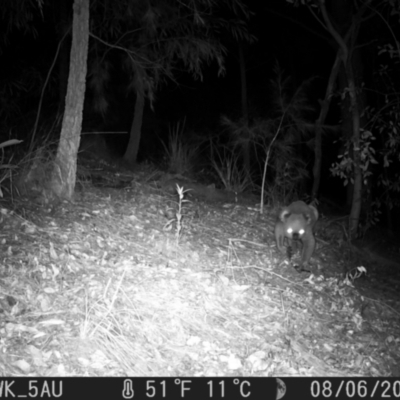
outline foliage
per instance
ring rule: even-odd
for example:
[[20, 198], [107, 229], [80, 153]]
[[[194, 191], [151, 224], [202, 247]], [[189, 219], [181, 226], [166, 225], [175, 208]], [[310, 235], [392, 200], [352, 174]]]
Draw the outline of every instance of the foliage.
[[[399, 83], [396, 64], [400, 56], [400, 49], [389, 44], [380, 45], [379, 54], [382, 60], [381, 68], [374, 74], [381, 91], [376, 97], [376, 103], [382, 105], [378, 107], [367, 106], [363, 116], [367, 122], [362, 134], [360, 145], [364, 188], [364, 196], [370, 199], [364, 210], [366, 217], [363, 228], [363, 232], [378, 222], [383, 208], [387, 211], [400, 207], [400, 134], [399, 130], [400, 120], [400, 97], [395, 89]], [[353, 166], [351, 158], [351, 143], [346, 143], [346, 152], [339, 157], [339, 162], [335, 163], [331, 170], [333, 174], [342, 178], [347, 185], [349, 176]]]
[[0, 143], [0, 149], [2, 152], [2, 156], [0, 160], [0, 195], [1, 199], [3, 196], [3, 192], [1, 188], [2, 183], [6, 180], [12, 178], [12, 171], [17, 167], [9, 162], [5, 164], [4, 161], [4, 148], [10, 146], [18, 144], [22, 142], [22, 141], [14, 139], [10, 139], [2, 143]]
[[275, 175], [275, 179], [272, 184], [269, 185], [266, 190], [266, 195], [271, 199], [274, 204], [286, 204], [297, 198], [302, 197], [305, 193], [303, 183], [309, 176], [305, 164], [301, 158], [295, 157], [285, 163], [280, 170], [276, 171]]
[[229, 134], [229, 147], [234, 151], [238, 150], [239, 151], [243, 144], [248, 144], [253, 148], [258, 144], [261, 135], [260, 128], [259, 124], [262, 125], [264, 121], [260, 120], [255, 124], [251, 124], [243, 118], [236, 120], [231, 119], [226, 116], [221, 116], [221, 122], [222, 126], [226, 129]]
[[[372, 198], [372, 186], [371, 182], [374, 177], [371, 166], [379, 164], [376, 158], [376, 152], [373, 144], [376, 138], [371, 131], [366, 130], [362, 130], [360, 138], [361, 169], [364, 188], [363, 200], [364, 216], [360, 221], [359, 225], [358, 236], [361, 237], [373, 226], [379, 222], [381, 211], [381, 202], [376, 198], [370, 201], [368, 205], [366, 199]], [[344, 153], [338, 156], [339, 161], [334, 163], [331, 168], [331, 172], [333, 176], [337, 176], [342, 179], [345, 186], [349, 184], [349, 182], [353, 183], [353, 175], [354, 161], [352, 157], [352, 148], [353, 144], [350, 140], [345, 143], [345, 149]]]
[[[368, 70], [373, 74], [373, 78], [362, 85], [350, 74], [346, 73], [348, 86], [342, 92], [342, 101], [349, 93], [351, 106], [348, 115], [353, 114], [352, 128], [351, 133], [353, 139], [344, 143], [345, 149], [331, 168], [331, 173], [341, 178], [346, 186], [349, 182], [354, 183], [350, 223], [354, 232], [354, 225], [358, 223], [361, 209], [360, 205], [362, 199], [362, 212], [365, 218], [361, 231], [363, 233], [377, 222], [384, 206], [387, 212], [395, 207], [399, 207], [400, 178], [399, 167], [399, 102], [398, 87], [400, 82], [398, 78], [398, 64], [400, 57], [400, 47], [395, 26], [399, 27], [400, 3], [392, 0], [360, 2], [351, 3], [339, 2], [332, 10], [337, 10], [330, 16], [324, 0], [285, 0], [295, 5], [304, 4], [319, 22], [321, 14], [325, 26], [342, 48], [342, 55], [348, 50], [348, 63], [346, 67], [350, 73], [352, 68], [356, 69], [356, 64], [352, 65], [352, 52], [359, 46], [359, 42], [369, 42], [368, 34], [369, 28], [378, 29], [374, 37], [379, 39], [371, 41], [368, 45], [380, 59], [372, 61], [368, 64], [381, 67]], [[331, 24], [330, 17], [340, 26], [339, 17], [340, 12], [342, 18], [349, 12], [354, 27], [346, 26], [347, 32], [341, 37], [338, 29]], [[359, 82], [368, 77], [368, 72], [357, 71]], [[312, 7], [317, 7], [320, 12], [319, 16]], [[364, 51], [359, 53], [364, 56], [368, 53]], [[368, 92], [368, 97], [365, 90], [366, 85]], [[363, 35], [357, 38], [359, 32]], [[347, 107], [344, 102], [341, 107]], [[363, 112], [363, 118], [358, 118]]]
[[106, 106], [104, 86], [109, 78], [109, 65], [106, 57], [113, 49], [122, 52], [122, 66], [131, 79], [126, 88], [136, 91], [141, 90], [152, 102], [158, 86], [165, 79], [175, 80], [174, 71], [184, 69], [192, 73], [195, 78], [202, 78], [203, 66], [217, 60], [220, 74], [224, 72], [224, 58], [226, 50], [220, 40], [220, 34], [225, 31], [230, 33], [236, 39], [251, 41], [255, 39], [247, 31], [244, 21], [249, 18], [250, 13], [245, 5], [239, 0], [195, 0], [189, 3], [158, 0], [153, 2], [124, 0], [119, 2], [96, 2], [92, 13], [93, 27], [91, 36], [96, 39], [90, 59], [91, 67], [90, 86], [97, 90], [95, 98], [101, 102], [98, 108], [104, 112]]
[[37, 15], [42, 15], [44, 0], [2, 0], [0, 10], [0, 16], [1, 24], [5, 30], [1, 36], [3, 41], [6, 43], [10, 34], [13, 30], [20, 30], [25, 33], [31, 33], [35, 36], [37, 36], [37, 32], [32, 22]]
[[[364, 185], [367, 185], [367, 179], [372, 176], [371, 165], [378, 163], [375, 157], [375, 150], [372, 144], [376, 139], [370, 131], [366, 130], [362, 130], [360, 139], [361, 169], [363, 177], [363, 181]], [[333, 163], [331, 170], [332, 175], [340, 177], [342, 179], [345, 186], [350, 182], [354, 183], [353, 176], [354, 161], [352, 155], [352, 150], [353, 144], [349, 139], [345, 144], [345, 151], [337, 156], [340, 161]]]
[[400, 207], [400, 172], [400, 134], [399, 130], [400, 122], [400, 99], [398, 99], [388, 104], [375, 115], [372, 122], [375, 126], [380, 136], [380, 141], [382, 144], [378, 152], [379, 157], [383, 168], [377, 179], [377, 183], [382, 193], [381, 199], [389, 208]]
[[185, 120], [181, 121], [178, 121], [174, 127], [169, 126], [168, 144], [163, 143], [167, 158], [168, 170], [173, 173], [177, 173], [182, 175], [186, 173], [190, 173], [192, 171], [198, 154], [199, 148], [191, 143], [184, 139], [185, 125]]
[[256, 170], [256, 175], [261, 176], [264, 162], [267, 161], [269, 173], [267, 177], [268, 183], [266, 194], [277, 202], [285, 203], [291, 200], [301, 192], [303, 183], [308, 176], [306, 165], [307, 156], [306, 149], [312, 145], [311, 136], [313, 125], [307, 122], [310, 114], [313, 110], [306, 95], [306, 90], [309, 80], [292, 90], [292, 83], [289, 78], [285, 77], [277, 64], [275, 71], [275, 78], [270, 83], [272, 98], [270, 117], [254, 119], [251, 123], [247, 123], [242, 120], [233, 121], [226, 117], [221, 120], [229, 134], [228, 146], [235, 151], [240, 148], [244, 141], [248, 141], [251, 149], [253, 162], [252, 168]]
[[384, 205], [390, 210], [400, 207], [400, 134], [399, 130], [400, 122], [400, 97], [389, 102], [387, 97], [386, 105], [377, 111], [373, 109], [369, 109], [371, 127], [378, 137], [377, 157], [380, 168], [375, 173], [374, 187], [376, 188], [374, 199], [374, 203], [379, 210]]
[[244, 167], [239, 154], [233, 150], [226, 147], [223, 147], [220, 152], [217, 147], [211, 152], [215, 155], [211, 160], [211, 164], [223, 184], [225, 189], [237, 193], [241, 193], [253, 186], [253, 181], [249, 172]]
[[[365, 198], [371, 198], [370, 204], [364, 207], [366, 216], [361, 231], [362, 235], [379, 221], [384, 205], [389, 211], [400, 206], [400, 137], [399, 133], [400, 115], [399, 109], [400, 98], [389, 102], [387, 97], [386, 104], [379, 111], [369, 106], [365, 112], [367, 126], [371, 129], [362, 131], [360, 144], [363, 178]], [[332, 166], [331, 171], [334, 176], [340, 176], [346, 186], [350, 180], [353, 162], [349, 154], [351, 150], [351, 143], [346, 143], [346, 149], [344, 154], [338, 156], [339, 160]]]

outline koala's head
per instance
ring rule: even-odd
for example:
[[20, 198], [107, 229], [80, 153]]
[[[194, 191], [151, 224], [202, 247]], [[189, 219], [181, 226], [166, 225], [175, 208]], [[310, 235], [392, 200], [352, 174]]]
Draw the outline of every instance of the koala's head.
[[306, 214], [293, 214], [287, 210], [283, 210], [281, 214], [280, 213], [280, 218], [283, 223], [286, 236], [291, 239], [296, 240], [301, 239], [306, 231], [306, 229], [311, 222], [310, 216]]

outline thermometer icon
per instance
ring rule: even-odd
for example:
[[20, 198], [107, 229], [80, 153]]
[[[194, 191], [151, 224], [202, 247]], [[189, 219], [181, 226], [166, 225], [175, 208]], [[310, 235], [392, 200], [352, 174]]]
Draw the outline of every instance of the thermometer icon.
[[124, 382], [124, 388], [122, 394], [123, 398], [128, 399], [132, 399], [134, 396], [134, 392], [133, 388], [132, 381], [131, 379], [126, 379]]

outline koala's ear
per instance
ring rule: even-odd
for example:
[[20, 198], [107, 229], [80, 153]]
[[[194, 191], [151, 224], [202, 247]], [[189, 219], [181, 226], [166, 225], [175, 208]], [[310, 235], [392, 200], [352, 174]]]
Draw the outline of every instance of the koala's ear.
[[303, 213], [303, 215], [306, 221], [307, 225], [310, 225], [312, 223], [312, 219], [311, 215], [307, 213]]
[[291, 214], [289, 210], [288, 209], [284, 209], [280, 212], [279, 217], [279, 218], [282, 222], [286, 222], [285, 221]]
[[309, 207], [314, 216], [316, 222], [318, 220], [319, 216], [319, 215], [318, 211], [316, 207], [312, 205], [309, 205]]

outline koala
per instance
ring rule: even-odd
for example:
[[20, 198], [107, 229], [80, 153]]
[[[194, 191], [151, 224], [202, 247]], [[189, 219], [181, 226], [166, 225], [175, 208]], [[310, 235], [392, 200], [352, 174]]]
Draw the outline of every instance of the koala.
[[278, 249], [283, 253], [285, 252], [284, 243], [286, 237], [288, 241], [288, 253], [290, 258], [292, 243], [294, 241], [301, 241], [302, 245], [301, 260], [300, 267], [294, 267], [300, 272], [304, 270], [304, 266], [307, 265], [315, 249], [315, 240], [313, 230], [319, 216], [317, 209], [313, 205], [308, 205], [302, 201], [297, 201], [292, 203], [288, 206], [283, 208], [279, 214], [279, 218], [275, 226], [275, 235]]

